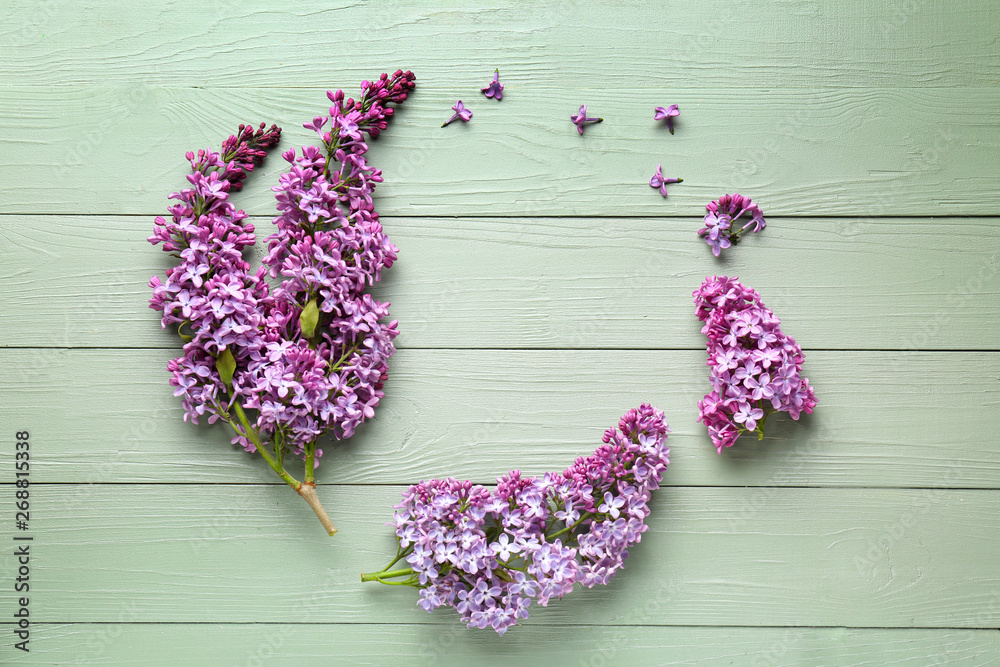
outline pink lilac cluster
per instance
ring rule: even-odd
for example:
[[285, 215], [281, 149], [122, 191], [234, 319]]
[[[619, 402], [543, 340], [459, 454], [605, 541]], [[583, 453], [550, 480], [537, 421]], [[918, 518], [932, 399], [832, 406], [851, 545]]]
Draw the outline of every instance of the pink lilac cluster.
[[404, 558], [410, 568], [361, 576], [366, 581], [403, 576], [410, 577], [404, 583], [420, 588], [419, 607], [429, 611], [446, 604], [455, 608], [470, 628], [493, 628], [501, 635], [520, 619], [527, 618], [532, 599], [542, 606], [572, 591], [576, 583], [588, 587], [607, 583], [623, 565], [629, 550], [647, 529], [648, 503], [669, 462], [666, 441], [669, 430], [662, 412], [646, 404], [623, 415], [618, 426], [605, 432], [602, 446], [561, 473], [547, 473], [540, 477], [524, 477], [516, 470], [499, 479], [495, 491], [451, 478], [424, 482], [408, 488], [393, 518], [400, 546], [395, 563]]
[[787, 412], [796, 421], [802, 413], [811, 414], [816, 404], [813, 388], [801, 373], [804, 356], [800, 346], [780, 329], [780, 321], [762, 302], [760, 295], [734, 278], [715, 276], [709, 278], [693, 293], [697, 317], [705, 323], [701, 331], [707, 336], [707, 364], [711, 370], [712, 391], [699, 401], [699, 421], [706, 424], [711, 438], [719, 453], [732, 446], [741, 434], [755, 431], [762, 439], [764, 422], [773, 411]]
[[171, 218], [156, 217], [154, 232], [148, 241], [179, 257], [180, 263], [166, 271], [166, 283], [155, 275], [150, 282], [153, 292], [149, 307], [162, 312], [162, 326], [179, 325], [179, 333], [185, 341], [183, 355], [167, 363], [175, 393], [181, 397], [186, 419], [195, 422], [207, 412], [209, 421], [213, 422], [228, 411], [225, 385], [216, 367], [216, 358], [228, 349], [242, 362], [259, 357], [264, 346], [262, 331], [267, 312], [272, 304], [264, 268], [252, 272], [241, 251], [254, 244], [254, 228], [243, 211], [235, 208], [228, 200], [229, 190], [240, 188], [247, 173], [261, 162], [267, 150], [278, 143], [281, 129], [273, 126], [266, 132], [262, 123], [256, 132], [252, 127], [241, 125], [239, 132], [224, 143], [222, 154], [207, 149], [185, 154], [193, 172], [186, 177], [192, 187], [171, 194], [170, 198], [181, 202], [170, 207]]
[[[343, 91], [329, 92], [330, 112], [304, 125], [318, 133], [322, 144], [282, 154], [292, 166], [275, 188], [278, 212], [276, 232], [268, 238], [269, 253], [254, 274], [240, 252], [254, 241], [253, 227], [227, 200], [229, 189], [239, 184], [248, 169], [246, 159], [202, 151], [192, 160], [191, 188], [171, 196], [184, 202], [172, 210], [172, 220], [157, 219], [157, 231], [150, 240], [180, 254], [181, 264], [168, 271], [166, 284], [153, 277], [151, 307], [163, 311], [163, 326], [179, 324], [182, 337], [191, 332], [182, 357], [171, 362], [172, 382], [182, 399], [186, 418], [196, 422], [201, 415], [228, 420], [238, 432], [234, 441], [255, 452], [254, 435], [272, 439], [278, 456], [286, 450], [303, 456], [323, 453], [314, 447], [316, 439], [327, 430], [339, 438], [350, 437], [359, 423], [372, 416], [382, 396], [397, 323], [387, 322], [388, 306], [363, 293], [396, 258], [396, 250], [382, 230], [371, 195], [382, 174], [367, 164], [365, 135], [377, 137], [394, 113], [388, 104], [402, 102], [415, 85], [412, 73], [400, 71], [363, 84], [360, 99], [345, 99]], [[244, 407], [256, 411], [250, 421], [254, 434], [230, 415], [235, 403], [238, 416]], [[275, 145], [278, 133], [269, 144], [234, 141], [251, 151]], [[267, 273], [283, 282], [269, 289]], [[219, 366], [224, 359], [233, 365], [228, 370]]]
[[722, 250], [730, 247], [738, 242], [745, 232], [750, 231], [754, 233], [762, 231], [767, 225], [761, 210], [750, 198], [737, 194], [725, 195], [705, 206], [708, 212], [704, 219], [705, 227], [699, 230], [699, 235], [705, 238], [714, 255], [718, 257]]

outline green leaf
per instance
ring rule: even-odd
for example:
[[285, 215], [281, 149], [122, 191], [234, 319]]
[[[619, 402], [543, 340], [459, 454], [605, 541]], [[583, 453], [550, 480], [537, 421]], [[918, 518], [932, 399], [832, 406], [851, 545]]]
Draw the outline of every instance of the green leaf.
[[236, 363], [232, 353], [227, 347], [224, 352], [216, 358], [215, 366], [220, 374], [221, 378], [227, 387], [231, 388], [232, 379], [236, 368]]
[[300, 329], [306, 338], [313, 338], [319, 319], [319, 312], [317, 304], [317, 299], [313, 298], [303, 309], [299, 319]]

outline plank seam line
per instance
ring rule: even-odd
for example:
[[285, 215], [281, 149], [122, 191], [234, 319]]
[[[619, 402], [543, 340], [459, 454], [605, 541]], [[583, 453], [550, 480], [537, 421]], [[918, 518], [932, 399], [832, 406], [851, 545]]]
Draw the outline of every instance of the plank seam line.
[[[698, 212], [689, 215], [675, 214], [653, 215], [576, 215], [572, 214], [560, 215], [535, 215], [461, 214], [388, 214], [379, 216], [384, 219], [452, 219], [456, 220], [467, 219], [524, 220], [563, 220], [567, 219], [582, 220], [646, 220], [653, 221], [665, 219], [689, 219], [702, 217]], [[803, 213], [796, 215], [769, 215], [768, 220], [791, 220], [814, 219], [837, 220], [882, 220], [911, 219], [931, 220], [940, 219], [998, 219], [1000, 215], [964, 214], [939, 214], [887, 215], [871, 216], [863, 214], [851, 215], [831, 215]], [[107, 217], [111, 218], [154, 217], [165, 214], [164, 212], [144, 213], [80, 212], [11, 212], [0, 212], [0, 217]], [[269, 219], [274, 215], [253, 213], [247, 217]]]
[[[968, 492], [1000, 492], [1000, 487], [905, 486], [825, 485], [747, 485], [743, 484], [723, 485], [697, 484], [661, 484], [660, 488], [675, 489], [821, 489], [830, 490], [941, 491]], [[189, 482], [162, 481], [158, 482], [124, 481], [106, 482], [32, 481], [31, 486], [100, 486], [119, 487], [158, 486], [195, 486], [282, 487], [286, 485], [282, 482], [227, 482], [211, 481]], [[317, 482], [316, 487], [335, 488], [381, 488], [408, 487], [412, 482], [373, 482], [369, 483], [355, 482]], [[10, 481], [0, 482], [0, 487], [13, 486], [16, 482]], [[485, 487], [497, 486], [495, 482], [479, 484]]]
[[[607, 347], [578, 347], [570, 348], [548, 347], [489, 347], [467, 346], [443, 347], [417, 346], [397, 346], [396, 350], [433, 351], [462, 351], [507, 352], [539, 351], [546, 352], [705, 352], [705, 347], [657, 347], [641, 348]], [[882, 352], [891, 353], [993, 353], [1000, 352], [1000, 348], [944, 348], [940, 349], [926, 348], [917, 349], [909, 348], [803, 348], [804, 353], [821, 352], [851, 353], [855, 352], [874, 353]], [[119, 351], [154, 351], [173, 350], [180, 351], [181, 348], [162, 346], [117, 346], [113, 347], [99, 346], [75, 346], [71, 347], [53, 346], [31, 346], [3, 345], [0, 349], [5, 350], [69, 351], [76, 350]]]
[[[172, 82], [166, 83], [148, 83], [138, 78], [116, 83], [108, 83], [103, 79], [80, 79], [68, 84], [60, 82], [60, 89], [88, 89], [98, 82], [108, 88], [138, 87], [177, 90], [236, 90], [255, 93], [266, 90], [298, 90], [309, 91], [328, 90], [334, 84], [322, 85], [269, 83], [263, 86], [250, 87], [225, 83], [214, 83], [203, 85], [186, 85]], [[864, 90], [872, 92], [891, 91], [922, 91], [929, 90], [953, 92], [966, 89], [993, 90], [998, 86], [984, 83], [949, 85], [940, 85], [930, 86], [913, 84], [905, 86], [849, 85], [826, 86], [818, 89], [804, 84], [783, 86], [779, 88], [769, 87], [770, 90], [786, 90], [794, 92], [831, 92]], [[6, 88], [15, 89], [41, 88], [50, 91], [53, 85], [19, 81], [1, 84]], [[679, 90], [695, 91], [697, 87], [684, 87]], [[34, 69], [34, 67], [21, 65], [21, 69]], [[235, 75], [227, 74], [226, 78], [240, 78]], [[364, 76], [364, 70], [359, 70], [358, 76]], [[417, 88], [419, 93], [428, 94], [422, 89]], [[411, 98], [419, 94], [415, 92]]]
[[[608, 628], [673, 628], [696, 629], [737, 629], [760, 630], [767, 629], [780, 630], [791, 629], [834, 630], [839, 629], [862, 630], [882, 630], [911, 632], [932, 631], [958, 631], [999, 632], [1000, 628], [969, 626], [867, 626], [841, 625], [719, 625], [697, 624], [654, 624], [628, 623], [614, 624], [592, 623], [556, 623], [532, 622], [532, 626], [550, 628], [593, 628], [597, 626]], [[98, 625], [157, 626], [161, 625], [254, 626], [316, 626], [320, 627], [351, 626], [436, 627], [448, 627], [448, 622], [379, 622], [371, 621], [315, 622], [233, 621], [131, 621], [127, 622], [111, 621], [40, 621], [32, 620], [32, 625]], [[5, 621], [2, 625], [16, 625]]]

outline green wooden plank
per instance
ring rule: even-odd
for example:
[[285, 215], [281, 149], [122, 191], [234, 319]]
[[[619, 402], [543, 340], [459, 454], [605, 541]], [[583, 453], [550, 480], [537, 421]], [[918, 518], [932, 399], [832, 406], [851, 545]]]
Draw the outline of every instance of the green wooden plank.
[[[674, 7], [616, 1], [593, 4], [576, 0], [527, 3], [499, 0], [473, 6], [453, 1], [430, 6], [415, 0], [386, 5], [355, 2], [308, 3], [278, 8], [266, 0], [216, 3], [209, 7], [195, 1], [174, 2], [158, 11], [120, 0], [81, 5], [65, 0], [14, 0], [3, 5], [0, 40], [6, 80], [28, 80], [50, 86], [128, 81], [248, 87], [311, 85], [334, 70], [359, 79], [373, 69], [404, 67], [485, 85], [484, 74], [498, 65], [510, 71], [513, 88], [522, 94], [521, 81], [630, 92], [630, 85], [651, 80], [662, 86], [704, 77], [719, 86], [743, 85], [760, 89], [781, 85], [811, 88], [818, 82], [839, 86], [925, 86], [994, 85], [1000, 72], [1000, 46], [995, 39], [996, 6], [974, 0], [947, 3], [900, 3], [884, 0], [841, 7], [812, 2], [790, 5], [780, 0], [735, 3], [715, 0]], [[742, 97], [737, 101], [750, 107], [753, 98]]]
[[[808, 349], [997, 349], [1000, 320], [1000, 236], [996, 219], [931, 220], [917, 219], [775, 219], [761, 235], [747, 239], [720, 262], [695, 234], [700, 221], [648, 219], [492, 219], [390, 218], [383, 221], [401, 256], [375, 294], [393, 304], [392, 313], [400, 322], [399, 347], [703, 348], [704, 342], [690, 296], [707, 274], [737, 275], [754, 287], [782, 320], [784, 329]], [[178, 338], [161, 330], [156, 314], [148, 308], [150, 275], [164, 273], [174, 260], [145, 241], [152, 228], [152, 218], [89, 216], [0, 216], [3, 346], [173, 347]], [[266, 219], [256, 219], [262, 237], [273, 227]]]
[[[627, 568], [607, 586], [578, 591], [544, 608], [532, 609], [531, 623], [605, 625], [702, 625], [996, 628], [1000, 623], [1000, 570], [995, 556], [1000, 546], [1000, 490], [780, 489], [748, 519], [738, 520], [734, 513], [752, 501], [754, 490], [738, 488], [666, 488], [653, 495], [649, 531], [631, 552]], [[394, 538], [385, 524], [402, 487], [325, 486], [323, 497], [341, 532], [328, 539], [302, 501], [286, 488], [234, 485], [32, 485], [32, 618], [37, 622], [122, 622], [179, 622], [250, 623], [348, 620], [353, 623], [456, 623], [454, 612], [444, 609], [429, 615], [418, 609], [414, 591], [360, 584], [358, 573], [380, 568], [392, 557]], [[14, 557], [5, 552], [0, 563], [9, 572]]]
[[[751, 195], [770, 216], [982, 215], [998, 209], [1000, 197], [995, 186], [1000, 167], [1000, 131], [990, 112], [1000, 104], [1000, 87], [940, 88], [733, 88], [710, 77], [701, 85], [686, 79], [683, 87], [634, 81], [628, 96], [610, 82], [580, 91], [568, 78], [561, 87], [543, 85], [542, 93], [516, 88], [499, 104], [478, 95], [478, 78], [458, 85], [429, 74], [370, 153], [372, 164], [384, 170], [386, 182], [378, 187], [378, 206], [383, 215], [655, 216], [700, 218], [708, 201], [735, 190]], [[300, 124], [326, 108], [326, 88], [356, 89], [361, 78], [337, 73], [304, 89], [264, 89], [184, 87], [155, 87], [142, 83], [124, 85], [14, 86], [0, 101], [0, 213], [63, 213], [157, 214], [166, 208], [166, 195], [186, 184], [184, 152], [218, 145], [243, 122], [274, 121], [285, 128], [282, 150], [315, 141]], [[236, 200], [251, 214], [273, 215], [273, 186], [286, 163], [275, 154]], [[582, 102], [606, 120], [580, 137], [568, 118]], [[678, 102], [683, 110], [674, 136], [652, 118], [654, 106]], [[647, 183], [659, 162], [669, 174], [684, 177], [665, 200]], [[458, 96], [477, 114], [469, 125], [439, 127]]]
[[930, 664], [967, 665], [993, 665], [1000, 650], [1000, 634], [993, 630], [797, 628], [616, 627], [526, 624], [501, 637], [489, 632], [434, 625], [395, 624], [391, 625], [320, 623], [312, 624], [205, 624], [147, 625], [116, 623], [112, 625], [82, 624], [44, 624], [33, 627], [30, 654], [21, 660], [26, 664], [76, 663], [174, 665], [181, 663], [200, 664], [295, 665], [348, 661], [353, 665], [510, 665], [539, 665], [568, 664], [592, 667], [607, 665], [763, 665], [786, 664], [868, 667], [925, 667]]
[[[1000, 400], [1000, 353], [808, 353], [804, 369], [816, 388], [820, 407], [797, 423], [784, 416], [768, 426], [768, 437], [760, 442], [747, 437], [720, 457], [697, 419], [696, 401], [708, 391], [708, 374], [701, 352], [402, 350], [394, 357], [384, 400], [374, 419], [345, 444], [326, 442], [318, 478], [321, 483], [402, 483], [449, 474], [488, 484], [513, 467], [531, 474], [564, 469], [577, 457], [591, 452], [626, 409], [647, 401], [663, 409], [671, 428], [672, 463], [666, 484], [756, 486], [759, 501], [764, 503], [777, 486], [795, 485], [1000, 488], [1000, 454], [996, 446]], [[10, 388], [0, 408], [0, 426], [8, 430], [31, 429], [37, 482], [124, 482], [281, 483], [261, 459], [231, 445], [229, 427], [185, 424], [167, 381], [167, 351], [55, 350], [7, 350], [0, 357]]]

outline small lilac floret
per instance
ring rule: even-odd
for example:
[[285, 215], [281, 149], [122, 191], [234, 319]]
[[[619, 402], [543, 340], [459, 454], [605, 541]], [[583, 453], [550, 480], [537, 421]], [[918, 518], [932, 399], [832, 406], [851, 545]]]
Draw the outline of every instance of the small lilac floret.
[[655, 107], [654, 112], [654, 120], [666, 120], [670, 134], [674, 134], [673, 119], [674, 117], [679, 116], [679, 107], [675, 103], [666, 108], [662, 107]]
[[584, 134], [584, 123], [598, 123], [603, 121], [603, 118], [598, 117], [594, 118], [587, 117], [586, 105], [581, 105], [579, 108], [578, 113], [571, 115], [571, 120], [576, 126], [580, 135]]
[[441, 127], [444, 127], [456, 120], [460, 120], [467, 123], [472, 118], [472, 111], [465, 108], [462, 101], [458, 100], [452, 108], [455, 112], [453, 116], [443, 123]]
[[654, 174], [650, 180], [650, 186], [659, 189], [660, 193], [663, 197], [667, 197], [667, 190], [666, 186], [669, 184], [684, 182], [682, 178], [664, 178], [662, 171], [662, 165], [659, 164]]
[[502, 100], [504, 86], [499, 81], [499, 72], [497, 68], [495, 72], [493, 80], [488, 86], [481, 89], [481, 92], [488, 98], [492, 98], [498, 101]]

